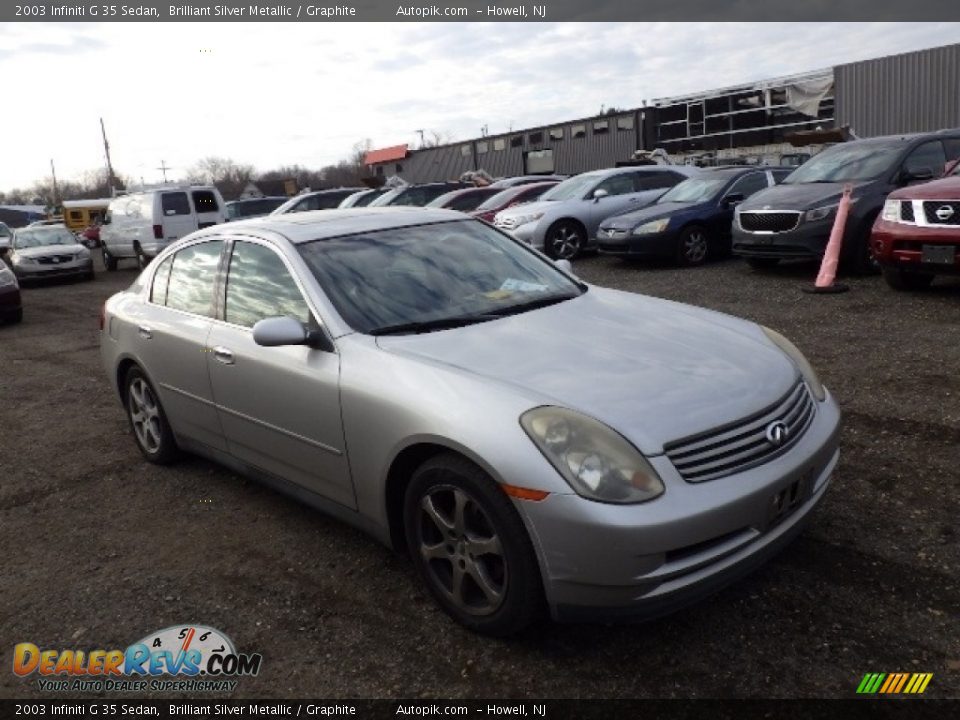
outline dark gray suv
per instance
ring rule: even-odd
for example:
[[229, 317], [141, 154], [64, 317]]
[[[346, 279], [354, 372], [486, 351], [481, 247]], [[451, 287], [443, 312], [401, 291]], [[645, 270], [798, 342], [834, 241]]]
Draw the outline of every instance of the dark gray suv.
[[760, 191], [738, 206], [733, 227], [733, 253], [745, 258], [755, 268], [771, 267], [784, 259], [822, 258], [833, 225], [844, 186], [851, 183], [853, 203], [845, 230], [842, 258], [853, 272], [869, 272], [875, 267], [869, 245], [870, 232], [888, 194], [899, 187], [930, 180], [941, 175], [947, 162], [960, 156], [960, 130], [904, 136], [889, 136], [849, 142], [829, 147], [798, 168], [779, 185]]

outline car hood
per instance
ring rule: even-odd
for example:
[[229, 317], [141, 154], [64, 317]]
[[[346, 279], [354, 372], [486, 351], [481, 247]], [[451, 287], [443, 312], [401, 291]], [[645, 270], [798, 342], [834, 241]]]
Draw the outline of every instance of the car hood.
[[955, 200], [960, 199], [960, 177], [952, 176], [899, 189], [890, 194], [890, 198], [901, 199], [938, 200]]
[[657, 203], [638, 210], [609, 218], [602, 222], [600, 227], [607, 229], [629, 230], [643, 223], [681, 214], [693, 213], [708, 205], [707, 203], [668, 202], [670, 203]]
[[855, 200], [872, 181], [861, 181], [863, 182], [813, 183], [781, 184], [759, 191], [738, 206], [741, 212], [760, 209], [781, 210], [806, 210], [839, 202], [844, 188], [848, 183], [853, 186], [852, 196]]
[[86, 249], [81, 245], [78, 243], [69, 245], [55, 245], [26, 248], [17, 248], [16, 253], [21, 256], [33, 258], [51, 255], [67, 255], [74, 254]]
[[593, 287], [581, 297], [542, 309], [466, 327], [424, 334], [378, 338], [378, 345], [385, 351], [493, 380], [529, 396], [532, 407], [543, 404], [569, 407], [601, 420], [631, 440], [645, 455], [661, 455], [665, 443], [749, 417], [779, 400], [797, 382], [798, 372], [790, 359], [768, 341], [756, 325], [720, 313], [630, 293]]

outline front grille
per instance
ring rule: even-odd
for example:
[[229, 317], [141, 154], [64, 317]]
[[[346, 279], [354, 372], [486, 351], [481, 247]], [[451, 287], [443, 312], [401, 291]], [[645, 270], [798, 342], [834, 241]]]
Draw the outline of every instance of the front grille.
[[927, 223], [941, 225], [960, 225], [960, 201], [923, 201], [923, 208], [924, 213]]
[[613, 239], [622, 239], [627, 237], [629, 233], [629, 230], [617, 229], [601, 229], [598, 233], [598, 238]]
[[913, 204], [910, 200], [900, 202], [900, 217], [903, 222], [915, 222], [915, 218]]
[[772, 233], [787, 232], [796, 228], [799, 223], [801, 213], [797, 211], [784, 211], [756, 212], [744, 211], [739, 214], [740, 227], [747, 232], [768, 232]]
[[[689, 438], [669, 443], [665, 448], [666, 454], [683, 478], [689, 482], [702, 482], [734, 474], [767, 461], [789, 449], [803, 435], [813, 418], [815, 411], [814, 402], [805, 384], [800, 381], [791, 391], [773, 406], [744, 420]], [[777, 447], [767, 439], [767, 428], [777, 420], [786, 424], [788, 431], [786, 441]]]
[[68, 263], [75, 259], [73, 255], [53, 255], [49, 256], [45, 256], [36, 258], [37, 262], [44, 265]]

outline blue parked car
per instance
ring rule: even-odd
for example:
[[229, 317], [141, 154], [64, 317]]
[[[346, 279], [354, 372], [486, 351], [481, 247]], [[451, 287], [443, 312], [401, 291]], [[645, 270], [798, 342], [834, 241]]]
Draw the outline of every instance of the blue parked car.
[[597, 236], [600, 253], [644, 258], [651, 257], [671, 258], [684, 265], [699, 265], [707, 259], [729, 252], [731, 240], [731, 228], [735, 206], [754, 193], [778, 183], [792, 172], [793, 168], [747, 167], [736, 166], [708, 168], [671, 188], [654, 203], [640, 210], [608, 218], [601, 223]]

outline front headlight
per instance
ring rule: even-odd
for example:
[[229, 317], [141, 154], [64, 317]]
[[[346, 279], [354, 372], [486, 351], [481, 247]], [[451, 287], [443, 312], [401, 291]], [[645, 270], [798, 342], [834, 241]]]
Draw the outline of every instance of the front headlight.
[[515, 218], [515, 222], [518, 227], [525, 224], [536, 221], [543, 217], [544, 213], [543, 211], [519, 216]]
[[633, 230], [633, 235], [641, 235], [659, 233], [666, 229], [669, 223], [669, 218], [658, 219], [638, 226]]
[[627, 440], [610, 428], [594, 419], [568, 409], [544, 405], [524, 413], [519, 420], [523, 428], [544, 455], [578, 495], [598, 501], [621, 504], [640, 503], [656, 498], [664, 492], [664, 485], [652, 466]]
[[19, 265], [28, 265], [36, 263], [35, 259], [25, 256], [18, 254], [14, 254], [12, 257], [12, 263]]
[[815, 208], [806, 212], [804, 216], [805, 221], [809, 222], [823, 220], [828, 218], [834, 214], [839, 205], [839, 203]]
[[887, 199], [884, 203], [881, 215], [883, 220], [893, 222], [899, 222], [901, 217], [901, 201], [899, 200]]
[[823, 401], [827, 395], [824, 387], [813, 368], [799, 349], [784, 336], [769, 328], [761, 326], [761, 328], [768, 338], [773, 343], [791, 358], [805, 380], [818, 401]]

